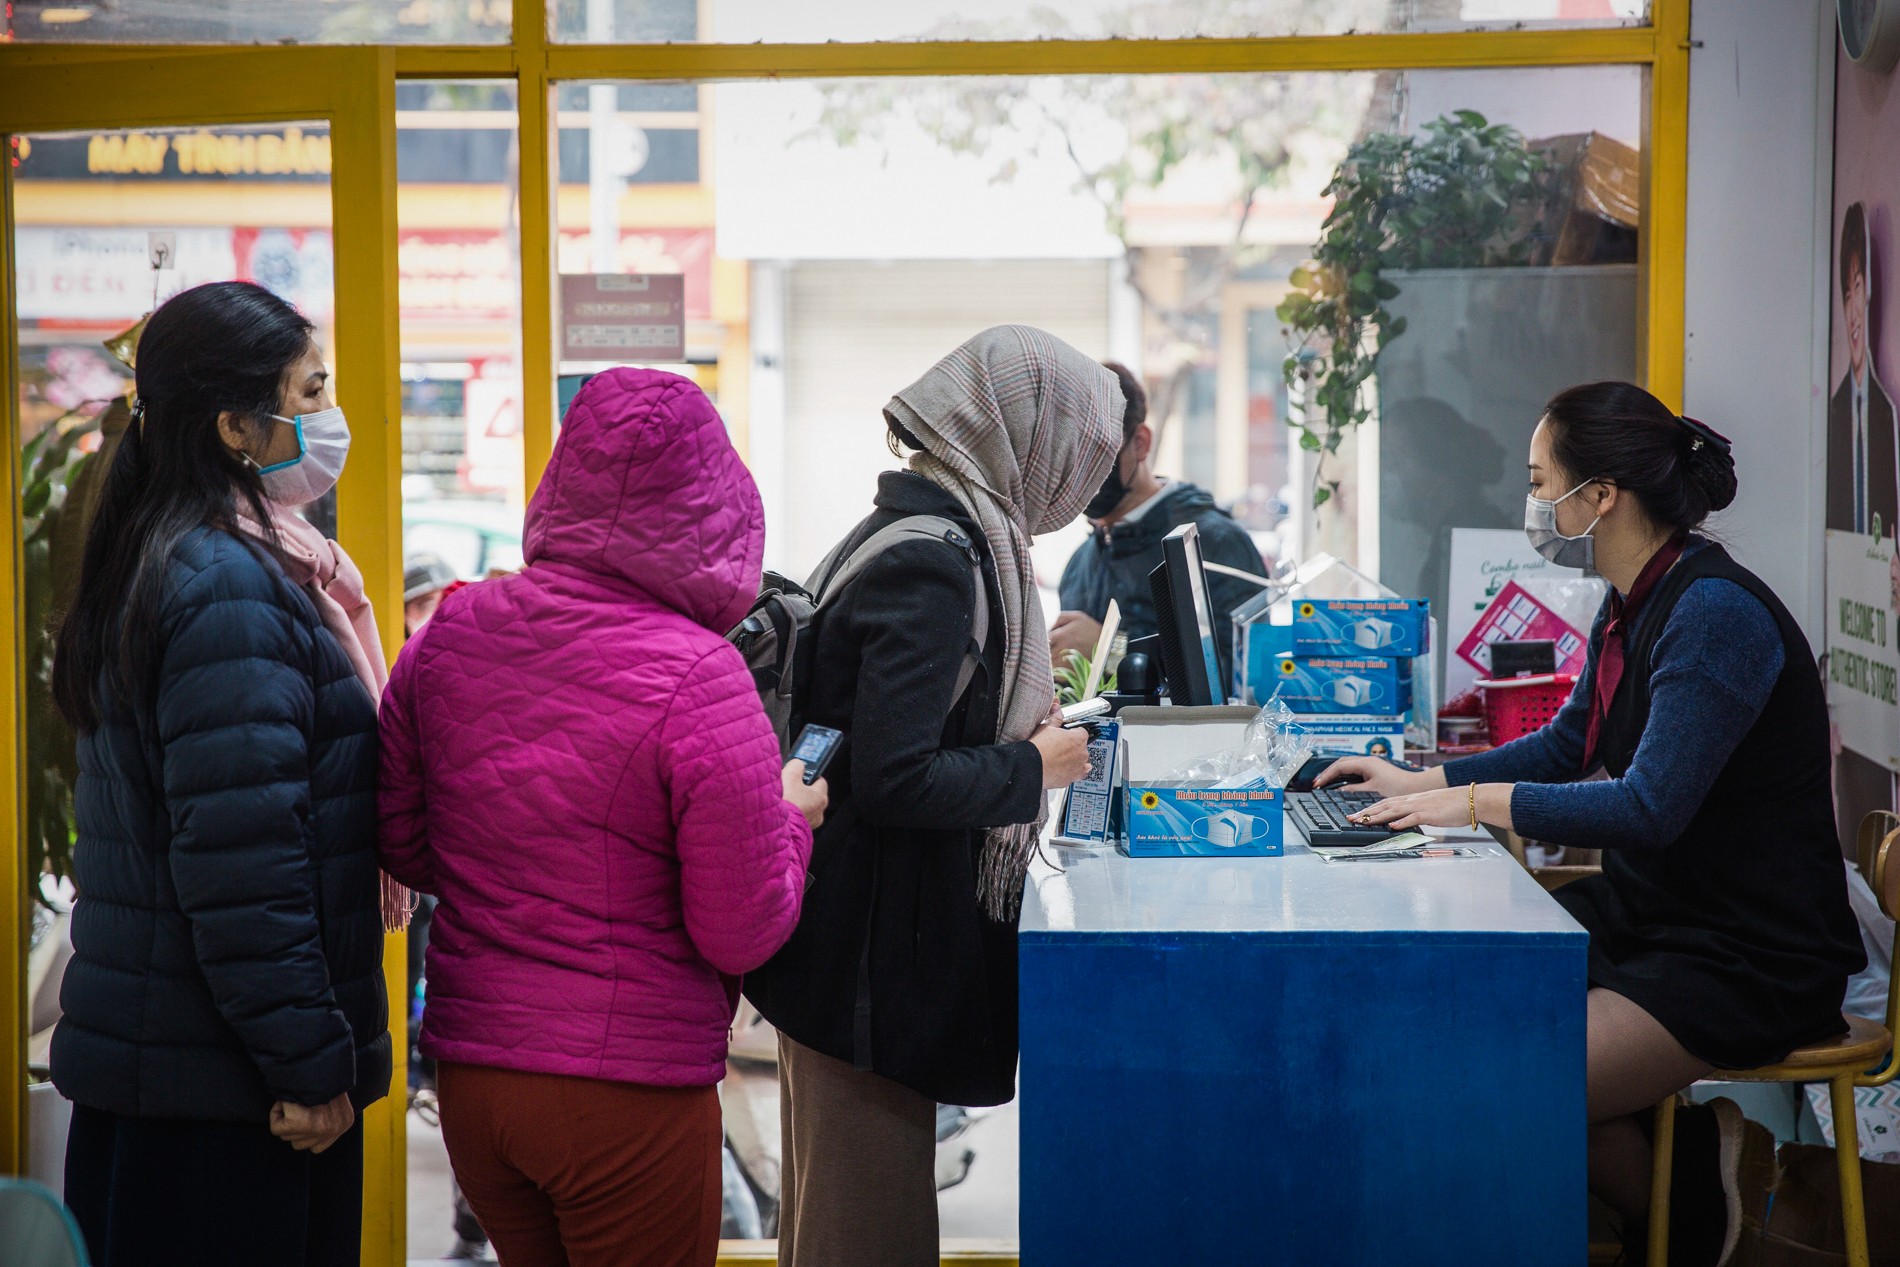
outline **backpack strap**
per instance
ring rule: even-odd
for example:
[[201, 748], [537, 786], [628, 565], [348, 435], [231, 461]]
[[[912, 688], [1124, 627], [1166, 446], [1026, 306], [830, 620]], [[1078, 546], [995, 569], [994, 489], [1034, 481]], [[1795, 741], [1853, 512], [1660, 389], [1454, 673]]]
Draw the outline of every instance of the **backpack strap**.
[[915, 514], [883, 527], [846, 553], [843, 542], [832, 550], [812, 573], [807, 585], [820, 610], [859, 576], [884, 552], [896, 545], [913, 540], [933, 540], [948, 544], [964, 553], [972, 566], [975, 594], [971, 643], [960, 666], [952, 699], [953, 705], [964, 696], [981, 662], [981, 652], [988, 638], [991, 616], [987, 587], [977, 550], [961, 527], [943, 516]]
[[974, 565], [975, 596], [971, 642], [960, 667], [952, 699], [953, 705], [963, 697], [981, 663], [981, 654], [987, 640], [991, 617], [986, 580], [979, 565]]

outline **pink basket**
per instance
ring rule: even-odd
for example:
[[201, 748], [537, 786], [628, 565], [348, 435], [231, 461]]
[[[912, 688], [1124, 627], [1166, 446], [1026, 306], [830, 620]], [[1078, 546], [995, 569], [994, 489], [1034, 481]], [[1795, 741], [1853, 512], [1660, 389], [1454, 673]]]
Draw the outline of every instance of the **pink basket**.
[[1492, 745], [1501, 745], [1534, 732], [1550, 722], [1572, 694], [1576, 678], [1569, 674], [1550, 674], [1503, 680], [1481, 680], [1477, 684], [1482, 690], [1487, 727]]

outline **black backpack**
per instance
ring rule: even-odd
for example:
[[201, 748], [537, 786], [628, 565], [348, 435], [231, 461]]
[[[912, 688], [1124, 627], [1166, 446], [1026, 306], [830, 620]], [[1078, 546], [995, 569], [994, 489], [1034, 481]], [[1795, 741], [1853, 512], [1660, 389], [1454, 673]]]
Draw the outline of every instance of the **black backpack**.
[[808, 633], [818, 612], [867, 569], [876, 558], [894, 545], [911, 540], [942, 540], [956, 547], [968, 557], [974, 574], [976, 599], [971, 645], [959, 670], [953, 701], [961, 698], [974, 676], [989, 629], [989, 601], [978, 552], [965, 531], [942, 516], [908, 516], [875, 532], [847, 554], [842, 542], [822, 561], [804, 586], [771, 571], [765, 574], [759, 595], [743, 620], [726, 635], [745, 659], [781, 748], [782, 759], [790, 756], [795, 716], [802, 715], [812, 654]]

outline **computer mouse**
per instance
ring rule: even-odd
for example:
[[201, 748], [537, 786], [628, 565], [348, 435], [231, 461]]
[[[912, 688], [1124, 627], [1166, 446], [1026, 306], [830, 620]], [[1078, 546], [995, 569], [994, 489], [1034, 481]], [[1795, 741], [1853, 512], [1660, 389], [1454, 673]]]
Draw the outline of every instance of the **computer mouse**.
[[[1348, 754], [1338, 753], [1328, 753], [1310, 757], [1286, 785], [1289, 792], [1310, 792], [1315, 790], [1315, 781], [1329, 768]], [[1327, 785], [1332, 788], [1363, 782], [1362, 776], [1348, 775]]]

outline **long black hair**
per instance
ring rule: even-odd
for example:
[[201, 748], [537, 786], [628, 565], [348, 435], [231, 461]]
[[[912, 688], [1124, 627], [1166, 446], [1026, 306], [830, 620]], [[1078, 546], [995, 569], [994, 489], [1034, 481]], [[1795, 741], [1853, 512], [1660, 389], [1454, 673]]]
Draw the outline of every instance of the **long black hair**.
[[1545, 421], [1550, 430], [1553, 457], [1572, 481], [1604, 481], [1634, 495], [1653, 523], [1676, 533], [1693, 530], [1711, 514], [1727, 507], [1737, 494], [1737, 479], [1729, 442], [1699, 422], [1677, 415], [1648, 391], [1627, 382], [1607, 381], [1571, 387], [1552, 398], [1545, 407]]
[[58, 631], [52, 683], [55, 703], [66, 719], [79, 731], [97, 726], [107, 696], [130, 702], [146, 696], [159, 653], [158, 623], [167, 566], [181, 537], [203, 525], [237, 533], [240, 499], [258, 524], [271, 523], [257, 468], [229, 451], [219, 435], [218, 417], [225, 410], [257, 422], [280, 410], [287, 373], [309, 348], [313, 326], [288, 303], [251, 282], [217, 282], [182, 291], [150, 317], [137, 348], [135, 421], [128, 428], [111, 465], [85, 545], [78, 589]]

